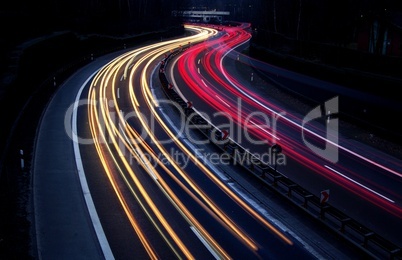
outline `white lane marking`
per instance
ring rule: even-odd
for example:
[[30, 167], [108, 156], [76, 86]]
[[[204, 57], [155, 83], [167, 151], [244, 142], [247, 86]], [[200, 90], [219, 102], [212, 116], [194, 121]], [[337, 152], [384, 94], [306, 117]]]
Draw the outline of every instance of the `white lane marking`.
[[261, 130], [269, 135], [270, 135], [274, 138], [278, 140], [280, 140], [280, 138], [273, 134], [268, 131], [260, 125], [259, 125], [252, 121], [250, 121], [251, 123]]
[[[73, 146], [74, 150], [77, 169], [82, 189], [83, 194], [93, 226], [99, 242], [102, 251], [104, 255], [105, 259], [110, 260], [114, 259], [114, 257], [105, 234], [100, 221], [93, 201], [91, 195], [86, 179], [81, 157], [79, 148], [79, 144], [78, 140], [77, 135], [73, 135]], [[79, 101], [81, 95], [83, 90], [89, 81], [98, 71], [97, 69], [84, 83], [77, 94], [74, 106], [74, 112], [72, 116], [72, 123], [73, 133], [77, 133], [77, 113]]]
[[343, 174], [327, 165], [325, 165], [323, 166], [330, 170], [346, 179], [352, 182], [369, 191], [389, 201], [393, 203], [395, 203], [395, 201], [375, 191], [360, 183]]
[[202, 78], [201, 80], [205, 87], [210, 88], [208, 86]]
[[242, 190], [240, 190], [241, 188], [236, 187], [236, 184], [232, 183], [228, 183], [234, 191], [247, 201], [254, 208], [258, 211], [284, 232], [288, 233], [289, 234], [303, 245], [303, 247], [318, 259], [324, 259], [317, 251], [300, 237], [298, 235], [288, 228], [280, 221], [267, 212], [267, 210], [262, 207], [254, 200]]
[[[155, 107], [158, 108], [159, 106], [159, 100], [156, 98], [155, 89], [153, 82], [153, 78], [151, 75], [150, 80], [150, 87], [153, 98], [153, 100], [152, 98]], [[152, 74], [153, 76], [156, 70], [157, 70], [158, 66], [155, 66], [152, 72]]]
[[216, 259], [220, 259], [220, 258], [212, 248], [207, 242], [201, 235], [197, 229], [195, 227], [191, 226], [190, 227], [190, 228], [198, 238], [204, 245], [208, 250], [215, 258]]
[[218, 99], [228, 107], [230, 108], [230, 105], [217, 95], [215, 95]]
[[[216, 168], [213, 164], [208, 164], [208, 159], [206, 156], [208, 154], [203, 154], [200, 150], [193, 145], [193, 143], [186, 139], [180, 138], [180, 140], [184, 143], [192, 150], [193, 150], [196, 155], [196, 158], [200, 159], [209, 166], [209, 168], [219, 176], [222, 180], [226, 181], [230, 180], [225, 175], [221, 174], [221, 171]], [[169, 116], [160, 108], [159, 109], [160, 113], [161, 113], [170, 126], [176, 133], [176, 134], [181, 132], [180, 131], [172, 121], [171, 121]]]
[[[147, 157], [141, 150], [142, 149], [138, 149], [131, 145], [129, 137], [126, 134], [121, 124], [119, 122], [119, 128], [121, 132], [120, 132], [124, 137], [129, 145], [132, 151], [134, 151], [137, 156], [137, 159], [141, 160], [143, 163], [143, 164], [147, 169], [146, 171], [150, 174], [155, 181], [159, 180], [158, 179], [156, 175], [154, 173], [153, 167], [149, 161]], [[132, 160], [130, 156], [130, 165], [132, 165]]]
[[117, 88], [117, 98], [120, 99], [120, 88]]

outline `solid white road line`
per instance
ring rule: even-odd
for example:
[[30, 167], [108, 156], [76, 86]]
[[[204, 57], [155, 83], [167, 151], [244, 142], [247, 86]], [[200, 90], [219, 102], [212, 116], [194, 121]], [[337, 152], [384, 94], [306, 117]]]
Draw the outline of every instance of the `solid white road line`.
[[[113, 260], [114, 257], [101, 224], [95, 207], [92, 198], [86, 179], [81, 157], [79, 147], [79, 143], [77, 138], [77, 134], [73, 134], [73, 142], [76, 164], [79, 177], [84, 197], [92, 223], [94, 228], [101, 248], [103, 253], [106, 260]], [[88, 83], [98, 71], [95, 71], [84, 83], [77, 94], [76, 99], [74, 105], [74, 110], [72, 118], [72, 128], [73, 133], [77, 133], [77, 111], [80, 98], [83, 90]]]

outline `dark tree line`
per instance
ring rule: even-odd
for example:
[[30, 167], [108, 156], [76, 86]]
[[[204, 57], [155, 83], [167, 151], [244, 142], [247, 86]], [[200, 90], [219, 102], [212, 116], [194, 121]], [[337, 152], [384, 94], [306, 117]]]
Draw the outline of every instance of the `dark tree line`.
[[348, 44], [356, 40], [358, 30], [364, 26], [368, 26], [368, 30], [376, 30], [377, 38], [372, 43], [373, 52], [380, 51], [386, 29], [392, 21], [393, 16], [402, 11], [402, 1], [394, 0], [40, 0], [36, 1], [24, 0], [4, 1], [0, 6], [0, 32], [2, 36], [0, 40], [0, 47], [4, 49], [19, 42], [55, 31], [70, 30], [85, 33], [100, 33], [112, 35], [132, 34], [162, 29], [171, 26], [177, 25], [181, 22], [170, 15], [172, 10], [191, 8], [213, 9], [231, 11], [230, 20], [251, 22], [255, 27], [262, 31], [268, 31], [298, 40], [322, 42], [343, 45]]
[[[284, 35], [298, 40], [313, 41], [340, 44], [347, 44], [356, 40], [357, 34], [362, 27], [366, 27], [378, 29], [378, 40], [380, 43], [385, 29], [395, 22], [394, 18], [402, 12], [402, 1], [390, 0], [284, 0], [262, 0], [258, 1], [254, 1], [255, 9], [254, 17], [250, 17], [254, 25], [260, 29]], [[376, 48], [382, 48], [379, 44]]]
[[249, 21], [259, 28], [299, 39], [315, 41], [323, 41], [341, 43], [349, 42], [355, 36], [356, 30], [363, 22], [373, 23], [377, 21], [384, 24], [390, 14], [402, 11], [402, 1], [392, 0], [214, 0], [82, 0], [40, 0], [36, 1], [24, 0], [3, 2], [0, 8], [1, 27], [3, 37], [10, 35], [16, 38], [26, 35], [31, 36], [46, 32], [69, 29], [87, 32], [102, 32], [111, 34], [136, 33], [173, 25], [178, 23], [170, 16], [171, 10], [195, 7], [230, 11], [232, 20]]
[[230, 11], [230, 19], [238, 21], [250, 22], [260, 31], [265, 31], [273, 33], [297, 40], [312, 42], [326, 43], [344, 46], [356, 42], [359, 32], [365, 30], [376, 38], [370, 39], [370, 52], [376, 53], [380, 53], [384, 42], [386, 31], [392, 27], [402, 27], [402, 1], [394, 0], [219, 0], [215, 1], [207, 0], [199, 1], [193, 0], [183, 1], [188, 6], [200, 6], [211, 9]]
[[101, 33], [113, 35], [132, 34], [162, 29], [171, 26], [177, 25], [177, 21], [173, 20], [170, 16], [171, 10], [176, 9], [177, 5], [180, 1], [156, 0], [40, 0], [36, 1], [24, 0], [16, 1], [3, 1], [0, 7], [0, 15], [2, 42], [7, 41], [20, 41], [32, 38], [55, 31], [71, 30], [86, 33]]

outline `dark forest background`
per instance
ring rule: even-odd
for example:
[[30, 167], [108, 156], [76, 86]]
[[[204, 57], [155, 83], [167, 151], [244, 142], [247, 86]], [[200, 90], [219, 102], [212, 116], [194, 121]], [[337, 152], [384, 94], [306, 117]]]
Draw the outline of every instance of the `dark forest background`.
[[[179, 25], [181, 20], [170, 15], [173, 10], [186, 9], [222, 10], [230, 12], [229, 20], [251, 22], [253, 26], [259, 33], [255, 40], [268, 45], [273, 34], [301, 41], [331, 44], [372, 53], [393, 56], [402, 56], [402, 1], [394, 0], [218, 0], [214, 1], [208, 0], [59, 0], [41, 0], [35, 1], [19, 0], [17, 1], [3, 1], [0, 5], [0, 44], [1, 72], [5, 69], [11, 52], [20, 44], [28, 40], [58, 32], [70, 31], [81, 34], [102, 34], [114, 36], [124, 36], [165, 29]], [[392, 46], [384, 49], [387, 44]]]
[[[250, 22], [257, 33], [253, 35], [253, 42], [276, 51], [297, 51], [285, 41], [290, 40], [301, 42], [326, 44], [386, 56], [402, 56], [402, 1], [396, 0], [213, 0], [74, 0], [20, 0], [16, 1], [3, 1], [0, 6], [0, 83], [7, 85], [14, 75], [7, 74], [9, 64], [15, 61], [20, 53], [16, 48], [26, 41], [50, 35], [55, 32], [72, 32], [81, 36], [97, 34], [121, 37], [150, 32], [164, 30], [181, 25], [179, 18], [171, 15], [172, 10], [188, 9], [229, 11], [230, 15], [227, 20]], [[326, 53], [295, 53], [319, 60]]]
[[177, 24], [177, 20], [173, 19], [170, 14], [172, 10], [193, 8], [202, 9], [231, 11], [231, 20], [252, 22], [253, 26], [298, 39], [341, 44], [348, 44], [355, 41], [357, 30], [364, 24], [372, 24], [377, 20], [384, 31], [389, 24], [401, 22], [402, 1], [394, 0], [255, 0], [219, 0], [215, 1], [177, 0], [43, 0], [36, 1], [21, 0], [17, 1], [3, 1], [0, 7], [1, 37], [1, 45], [13, 44], [51, 32], [58, 31], [71, 30], [82, 33], [103, 33], [115, 35], [138, 33], [165, 28]]

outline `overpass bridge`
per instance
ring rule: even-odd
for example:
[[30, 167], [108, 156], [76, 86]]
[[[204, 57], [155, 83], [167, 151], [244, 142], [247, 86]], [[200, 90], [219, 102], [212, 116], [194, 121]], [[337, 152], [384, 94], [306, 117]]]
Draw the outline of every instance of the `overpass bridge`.
[[206, 23], [215, 22], [221, 22], [223, 21], [225, 16], [229, 16], [231, 12], [227, 11], [218, 11], [214, 10], [208, 11], [185, 10], [183, 10], [179, 11], [175, 10], [176, 11], [172, 11], [172, 16], [177, 17], [181, 17], [185, 20], [191, 22], [202, 22]]

